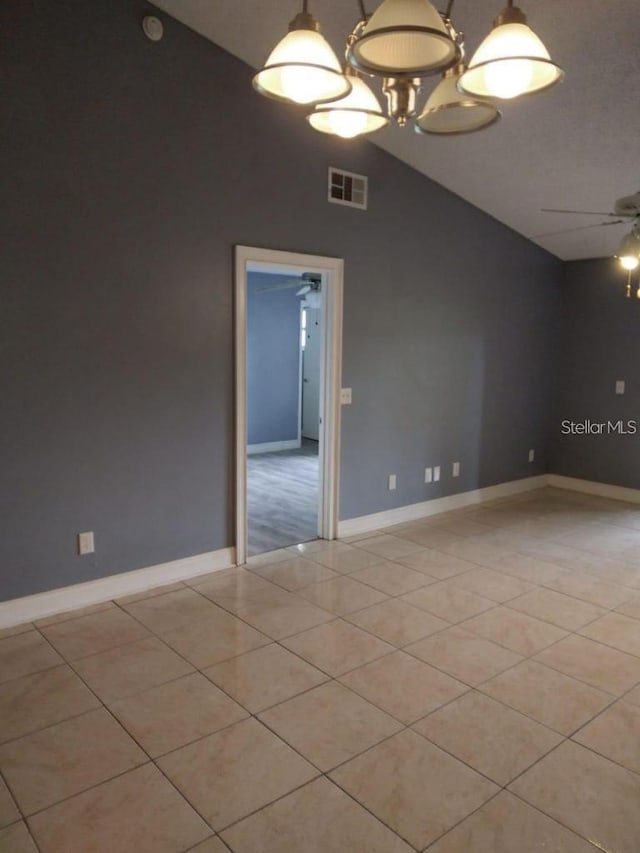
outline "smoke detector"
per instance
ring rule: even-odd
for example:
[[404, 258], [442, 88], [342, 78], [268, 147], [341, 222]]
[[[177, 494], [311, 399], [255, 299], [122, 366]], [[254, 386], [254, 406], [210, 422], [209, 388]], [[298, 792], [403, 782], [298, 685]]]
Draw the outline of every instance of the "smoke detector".
[[158, 42], [163, 38], [164, 28], [161, 20], [154, 16], [144, 16], [142, 23], [142, 28], [144, 33], [148, 39], [154, 42]]

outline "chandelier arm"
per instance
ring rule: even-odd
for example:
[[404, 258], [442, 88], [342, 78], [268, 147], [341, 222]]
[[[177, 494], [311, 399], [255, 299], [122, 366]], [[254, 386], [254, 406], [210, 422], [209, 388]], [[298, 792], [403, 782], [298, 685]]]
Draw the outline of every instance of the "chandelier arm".
[[452, 10], [455, 0], [448, 0], [448, 2], [446, 10], [444, 14], [444, 18], [447, 20], [450, 20]]
[[369, 16], [365, 9], [364, 0], [358, 0], [358, 3], [361, 15], [363, 20], [367, 21]]

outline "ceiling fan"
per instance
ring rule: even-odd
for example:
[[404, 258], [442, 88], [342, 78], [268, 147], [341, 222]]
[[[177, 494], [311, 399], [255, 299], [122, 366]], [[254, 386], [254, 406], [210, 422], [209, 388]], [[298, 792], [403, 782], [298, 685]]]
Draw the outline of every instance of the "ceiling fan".
[[287, 281], [283, 281], [275, 284], [256, 289], [255, 293], [265, 293], [296, 288], [298, 288], [296, 295], [303, 297], [313, 292], [319, 293], [321, 286], [321, 275], [317, 273], [304, 272], [299, 278], [294, 278]]
[[565, 209], [543, 208], [541, 212], [550, 213], [576, 215], [603, 216], [609, 218], [604, 221], [587, 225], [558, 230], [536, 235], [539, 238], [546, 237], [583, 230], [614, 225], [628, 224], [631, 220], [634, 224], [634, 230], [638, 227], [640, 220], [640, 191], [632, 195], [621, 198], [615, 201], [613, 212], [593, 211]]

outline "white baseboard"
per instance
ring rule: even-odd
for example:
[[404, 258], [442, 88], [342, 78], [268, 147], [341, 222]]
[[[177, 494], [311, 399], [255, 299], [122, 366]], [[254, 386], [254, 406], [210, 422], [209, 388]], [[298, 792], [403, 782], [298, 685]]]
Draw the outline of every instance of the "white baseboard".
[[636, 489], [609, 484], [552, 474], [547, 475], [547, 485], [556, 488], [622, 501], [634, 503], [640, 503], [640, 489]]
[[250, 445], [247, 445], [247, 454], [252, 455], [261, 453], [274, 452], [293, 449], [299, 449], [301, 446], [301, 441], [297, 439], [292, 439], [292, 440], [273, 442], [269, 442]]
[[412, 521], [460, 508], [508, 497], [543, 487], [547, 484], [547, 476], [542, 475], [509, 482], [396, 508], [381, 512], [340, 521], [338, 525], [338, 538], [351, 536], [385, 527]]
[[[151, 589], [236, 565], [236, 548], [227, 548], [165, 563], [7, 601], [0, 603], [0, 629], [12, 626]], [[547, 486], [627, 502], [640, 504], [640, 490], [564, 476], [550, 474], [526, 478], [341, 521], [338, 524], [338, 537], [343, 538], [469, 506], [507, 498]]]
[[338, 525], [338, 537], [342, 538], [416, 520], [445, 512], [512, 496], [547, 486], [631, 503], [640, 503], [640, 490], [614, 485], [551, 474], [546, 474], [522, 479], [401, 507], [368, 515], [340, 521]]
[[157, 565], [60, 588], [0, 603], [0, 629], [43, 618], [67, 611], [114, 599], [211, 572], [235, 566], [235, 548], [226, 548]]

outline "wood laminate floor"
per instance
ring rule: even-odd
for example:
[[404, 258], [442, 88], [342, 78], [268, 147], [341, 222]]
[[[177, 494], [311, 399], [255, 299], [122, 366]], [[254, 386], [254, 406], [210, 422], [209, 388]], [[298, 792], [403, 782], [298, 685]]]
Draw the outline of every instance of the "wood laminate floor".
[[319, 473], [318, 442], [304, 439], [301, 449], [249, 455], [247, 467], [248, 497], [248, 548], [251, 555], [273, 550], [317, 538]]

